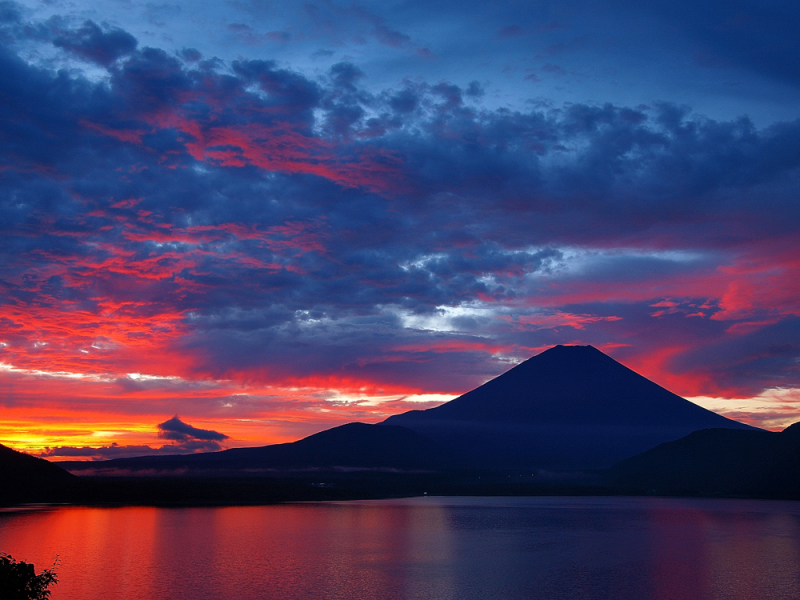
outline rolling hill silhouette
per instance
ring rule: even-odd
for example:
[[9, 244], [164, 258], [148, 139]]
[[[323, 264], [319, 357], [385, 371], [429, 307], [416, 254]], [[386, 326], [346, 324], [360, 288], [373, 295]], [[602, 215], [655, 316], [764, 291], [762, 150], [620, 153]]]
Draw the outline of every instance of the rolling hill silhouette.
[[679, 440], [667, 443], [620, 462], [608, 471], [607, 480], [628, 492], [637, 494], [682, 495], [800, 499], [800, 423], [796, 423], [780, 433], [758, 430], [709, 429], [695, 432]]
[[238, 448], [215, 452], [185, 455], [124, 458], [103, 461], [62, 463], [73, 473], [96, 471], [151, 471], [155, 472], [178, 471], [199, 473], [230, 474], [242, 473], [261, 474], [278, 471], [321, 469], [345, 471], [350, 470], [372, 470], [425, 471], [452, 468], [460, 463], [454, 453], [426, 437], [402, 427], [372, 425], [361, 423], [349, 423], [310, 436], [295, 442], [250, 448]]
[[27, 502], [54, 502], [63, 501], [71, 497], [78, 479], [60, 467], [42, 459], [0, 445], [0, 505], [13, 504]]
[[607, 468], [619, 461], [665, 442], [678, 439], [694, 431], [710, 428], [755, 429], [700, 407], [655, 384], [591, 346], [556, 346], [531, 358], [483, 385], [439, 407], [396, 415], [385, 420], [384, 424], [404, 426], [471, 458], [483, 467], [502, 466], [512, 468], [567, 470]]

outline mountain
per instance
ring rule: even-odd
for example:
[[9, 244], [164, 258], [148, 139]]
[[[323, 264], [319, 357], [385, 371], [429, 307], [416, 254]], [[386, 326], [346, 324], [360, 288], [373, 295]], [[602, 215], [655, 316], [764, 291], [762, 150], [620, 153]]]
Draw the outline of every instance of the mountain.
[[696, 430], [718, 428], [754, 430], [750, 426], [725, 418], [685, 400], [643, 377], [591, 346], [556, 346], [531, 358], [483, 385], [451, 401], [432, 409], [412, 411], [387, 418], [383, 424], [404, 426], [436, 441], [458, 453], [466, 454], [482, 466], [554, 470], [605, 469], [620, 461], [664, 442], [676, 440]]
[[267, 474], [301, 470], [376, 471], [387, 470], [410, 471], [433, 471], [457, 466], [459, 462], [454, 453], [435, 442], [411, 430], [397, 426], [382, 426], [359, 423], [350, 423], [309, 436], [296, 442], [249, 448], [240, 448], [208, 453], [171, 456], [157, 456], [117, 459], [94, 462], [74, 462], [62, 463], [72, 472], [78, 474], [91, 472], [113, 474], [119, 472], [150, 472], [155, 473], [180, 472], [192, 474]]
[[72, 496], [78, 479], [61, 468], [43, 459], [37, 458], [1, 445], [0, 446], [0, 505], [37, 502], [57, 502], [64, 501]]
[[628, 493], [668, 495], [682, 495], [800, 499], [800, 423], [796, 423], [781, 432], [712, 429], [695, 432], [679, 440], [664, 444], [621, 462], [607, 472], [606, 479]]
[[498, 471], [516, 470], [530, 474], [542, 471], [572, 471], [607, 468], [621, 460], [698, 430], [716, 427], [759, 431], [704, 409], [672, 393], [636, 373], [590, 346], [556, 346], [526, 361], [476, 389], [439, 407], [396, 415], [377, 425], [351, 423], [316, 434], [296, 442], [255, 448], [238, 448], [214, 453], [117, 459], [108, 461], [61, 463], [74, 473], [201, 474], [206, 475], [279, 474], [321, 471], [428, 472], [469, 468]]

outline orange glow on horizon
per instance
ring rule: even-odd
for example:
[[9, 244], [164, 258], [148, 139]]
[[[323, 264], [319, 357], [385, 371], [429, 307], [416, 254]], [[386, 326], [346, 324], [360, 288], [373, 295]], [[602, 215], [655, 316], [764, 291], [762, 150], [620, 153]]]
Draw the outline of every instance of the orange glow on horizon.
[[[94, 448], [111, 444], [160, 447], [156, 425], [177, 414], [193, 425], [226, 433], [228, 447], [287, 442], [353, 420], [371, 422], [419, 406], [402, 398], [434, 392], [456, 396], [470, 389], [438, 389], [434, 374], [403, 384], [402, 376], [376, 375], [367, 367], [403, 363], [408, 371], [428, 362], [431, 355], [471, 353], [495, 362], [501, 375], [504, 356], [513, 359], [540, 352], [547, 347], [527, 348], [494, 338], [437, 332], [429, 338], [415, 337], [386, 343], [378, 355], [352, 359], [353, 369], [299, 375], [268, 364], [247, 365], [215, 372], [203, 348], [186, 351], [175, 350], [191, 331], [190, 308], [172, 300], [184, 294], [205, 292], [204, 284], [180, 278], [183, 269], [203, 270], [203, 260], [210, 255], [225, 265], [272, 270], [296, 268], [291, 262], [307, 253], [325, 254], [330, 232], [325, 220], [294, 222], [261, 230], [238, 223], [177, 228], [126, 225], [122, 230], [144, 244], [173, 241], [198, 245], [186, 250], [141, 255], [110, 245], [95, 248], [98, 254], [75, 258], [54, 256], [37, 281], [57, 276], [78, 290], [91, 278], [121, 292], [118, 297], [99, 294], [82, 303], [55, 300], [40, 283], [25, 288], [35, 300], [0, 305], [0, 323], [4, 324], [0, 347], [0, 393], [3, 404], [0, 443], [35, 454], [57, 446]], [[695, 275], [653, 284], [639, 282], [613, 289], [577, 284], [550, 287], [554, 297], [536, 297], [536, 308], [552, 304], [650, 300], [651, 319], [682, 315], [686, 318], [725, 322], [725, 335], [736, 338], [768, 326], [781, 316], [800, 314], [793, 295], [800, 262], [786, 255], [778, 265], [745, 261], [717, 269], [707, 280]], [[782, 396], [744, 392], [699, 369], [677, 372], [671, 364], [693, 348], [690, 342], [670, 340], [642, 349], [621, 335], [617, 343], [595, 344], [637, 372], [681, 396], [712, 398], [715, 411], [760, 426], [779, 429], [790, 423], [798, 405]], [[620, 327], [626, 324], [621, 317], [552, 310], [546, 314], [494, 315], [493, 322], [516, 332], [567, 328], [573, 343], [587, 343], [580, 338], [591, 326]], [[270, 264], [236, 252], [214, 254], [200, 246], [241, 238], [270, 250], [275, 262]], [[159, 281], [169, 286], [157, 302], [139, 298]], [[709, 300], [681, 301], [690, 292]], [[119, 201], [129, 208], [137, 205], [136, 198]], [[727, 404], [719, 398], [744, 400]], [[534, 306], [534, 298], [520, 301]]]
[[[10, 391], [0, 424], [0, 444], [33, 454], [39, 454], [58, 447], [90, 448], [107, 447], [111, 445], [159, 448], [169, 442], [158, 438], [157, 425], [176, 414], [192, 426], [222, 432], [230, 438], [222, 443], [222, 447], [256, 446], [294, 441], [323, 430], [352, 421], [377, 422], [393, 414], [414, 408], [427, 408], [443, 402], [431, 396], [416, 402], [417, 390], [383, 385], [353, 378], [329, 377], [290, 378], [280, 386], [246, 385], [230, 381], [177, 382], [169, 379], [141, 380], [156, 386], [152, 388], [122, 387], [114, 380], [91, 378], [72, 378], [55, 374], [47, 376], [6, 372], [4, 378], [0, 372], [0, 387]], [[59, 456], [50, 460], [81, 460], [83, 457]]]

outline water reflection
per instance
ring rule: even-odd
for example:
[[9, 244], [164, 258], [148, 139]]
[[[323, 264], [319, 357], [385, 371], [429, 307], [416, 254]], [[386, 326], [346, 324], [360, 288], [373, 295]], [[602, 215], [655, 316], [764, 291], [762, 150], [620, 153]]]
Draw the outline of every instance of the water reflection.
[[797, 503], [611, 498], [428, 498], [391, 501], [248, 507], [174, 509], [140, 508], [72, 508], [0, 513], [0, 550], [44, 568], [60, 555], [59, 584], [54, 590], [53, 600], [257, 599], [320, 598], [404, 599], [579, 598], [658, 599], [794, 599], [800, 597], [800, 507]]

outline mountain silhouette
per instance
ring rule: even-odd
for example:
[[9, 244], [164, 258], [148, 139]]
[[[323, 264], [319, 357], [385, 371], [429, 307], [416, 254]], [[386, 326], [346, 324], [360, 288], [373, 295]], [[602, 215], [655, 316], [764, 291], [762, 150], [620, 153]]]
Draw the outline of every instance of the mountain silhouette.
[[61, 463], [73, 473], [139, 471], [157, 473], [182, 472], [190, 474], [239, 474], [321, 470], [436, 471], [462, 468], [501, 471], [510, 469], [557, 470], [605, 469], [628, 457], [701, 429], [718, 428], [757, 430], [697, 406], [642, 377], [591, 346], [556, 346], [526, 361], [476, 389], [438, 407], [396, 415], [377, 425], [354, 423], [336, 427], [291, 443], [198, 454], [128, 458], [104, 461]]
[[249, 448], [237, 448], [217, 452], [183, 455], [124, 458], [93, 462], [74, 462], [64, 463], [72, 473], [95, 471], [150, 471], [157, 472], [178, 471], [190, 473], [244, 473], [261, 474], [277, 471], [320, 469], [337, 470], [435, 470], [454, 467], [459, 463], [454, 453], [436, 442], [408, 429], [397, 426], [379, 426], [355, 422], [340, 426], [309, 436], [296, 442]]
[[800, 423], [796, 423], [781, 432], [710, 429], [695, 432], [679, 440], [667, 443], [625, 460], [611, 468], [607, 474], [607, 480], [627, 492], [639, 494], [682, 495], [800, 499]]
[[489, 382], [449, 402], [431, 409], [412, 411], [387, 418], [384, 424], [404, 426], [436, 441], [456, 452], [468, 455], [480, 465], [538, 469], [569, 470], [607, 468], [619, 461], [665, 442], [678, 439], [694, 431], [711, 428], [754, 429], [693, 404], [638, 374], [591, 346], [556, 346], [529, 359]]
[[53, 502], [62, 501], [71, 496], [78, 479], [60, 467], [45, 460], [0, 445], [0, 505], [5, 505], [26, 502]]

